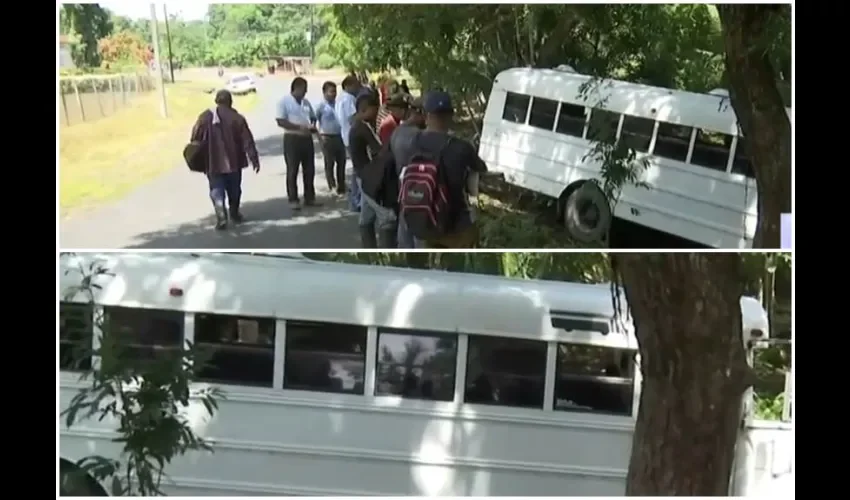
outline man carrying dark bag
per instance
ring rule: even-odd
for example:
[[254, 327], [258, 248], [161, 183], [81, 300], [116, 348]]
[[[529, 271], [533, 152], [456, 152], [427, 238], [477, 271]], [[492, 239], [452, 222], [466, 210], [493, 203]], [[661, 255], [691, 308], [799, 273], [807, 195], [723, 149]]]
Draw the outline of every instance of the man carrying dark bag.
[[216, 106], [200, 114], [192, 130], [189, 144], [184, 150], [184, 155], [190, 170], [205, 173], [208, 179], [210, 198], [213, 204], [216, 218], [216, 230], [223, 230], [227, 228], [228, 222], [241, 223], [244, 219], [240, 211], [242, 170], [247, 167], [249, 158], [255, 172], [260, 172], [259, 157], [253, 136], [245, 118], [232, 107], [232, 95], [226, 89], [216, 92], [215, 101]]

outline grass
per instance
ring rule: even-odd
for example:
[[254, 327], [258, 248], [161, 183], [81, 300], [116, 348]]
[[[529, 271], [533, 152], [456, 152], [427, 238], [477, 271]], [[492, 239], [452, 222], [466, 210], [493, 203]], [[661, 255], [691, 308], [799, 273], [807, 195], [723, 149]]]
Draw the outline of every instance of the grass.
[[[216, 86], [218, 82], [194, 81], [173, 83], [166, 88], [169, 118], [161, 118], [157, 91], [137, 98], [127, 107], [110, 116], [95, 121], [61, 128], [59, 136], [60, 213], [63, 217], [82, 209], [91, 208], [105, 202], [120, 198], [140, 185], [178, 166], [182, 161], [182, 148], [188, 139], [190, 128], [200, 112], [212, 105], [212, 96], [204, 91]], [[257, 103], [256, 93], [235, 99], [235, 106], [241, 111], [246, 111]]]

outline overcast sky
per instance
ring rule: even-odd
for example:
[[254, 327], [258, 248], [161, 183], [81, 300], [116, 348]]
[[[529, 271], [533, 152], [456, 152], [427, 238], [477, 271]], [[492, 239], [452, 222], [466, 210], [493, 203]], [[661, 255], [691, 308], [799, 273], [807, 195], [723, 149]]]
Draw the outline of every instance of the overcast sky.
[[[98, 1], [100, 5], [119, 15], [134, 19], [150, 19], [150, 3], [137, 1], [119, 0], [110, 0], [108, 1]], [[184, 20], [202, 20], [206, 14], [209, 4], [214, 2], [200, 0], [193, 1], [174, 1], [164, 2], [167, 7], [169, 15], [177, 15]], [[160, 20], [163, 17], [163, 1], [157, 4], [157, 15]]]

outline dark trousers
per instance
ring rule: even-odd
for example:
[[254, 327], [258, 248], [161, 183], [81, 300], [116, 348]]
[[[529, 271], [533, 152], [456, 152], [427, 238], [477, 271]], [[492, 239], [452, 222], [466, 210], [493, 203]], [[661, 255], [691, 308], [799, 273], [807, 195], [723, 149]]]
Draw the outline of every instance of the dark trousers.
[[322, 135], [322, 145], [325, 173], [329, 188], [341, 192], [345, 192], [345, 178], [346, 152], [344, 144], [340, 135]]
[[221, 174], [208, 174], [210, 197], [213, 204], [216, 209], [222, 209], [226, 207], [225, 200], [229, 206], [231, 213], [238, 213], [241, 199], [241, 192], [242, 172], [241, 169], [231, 173]]
[[299, 201], [297, 181], [299, 171], [301, 167], [304, 187], [304, 200], [309, 203], [315, 200], [314, 178], [315, 174], [314, 144], [312, 136], [286, 133], [283, 138], [284, 150], [284, 156], [286, 167], [286, 180], [287, 196], [290, 203]]

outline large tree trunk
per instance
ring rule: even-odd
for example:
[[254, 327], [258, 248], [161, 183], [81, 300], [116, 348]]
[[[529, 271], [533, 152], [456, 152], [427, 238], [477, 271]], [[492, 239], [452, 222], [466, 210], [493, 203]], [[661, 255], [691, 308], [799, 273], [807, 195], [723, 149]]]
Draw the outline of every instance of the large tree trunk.
[[742, 336], [741, 312], [739, 303], [743, 290], [742, 263], [739, 254], [622, 254], [611, 256], [614, 269], [620, 276], [635, 325], [641, 360], [643, 383], [625, 494], [631, 496], [727, 496], [741, 414], [742, 396], [750, 378]]
[[767, 48], [770, 33], [766, 32], [770, 15], [775, 15], [782, 6], [761, 4], [718, 4], [718, 10], [722, 26], [731, 101], [742, 130], [746, 138], [747, 151], [756, 176], [758, 199], [758, 221], [754, 244], [755, 248], [780, 248], [780, 213], [791, 213], [791, 127], [777, 83], [777, 75], [769, 59]]

